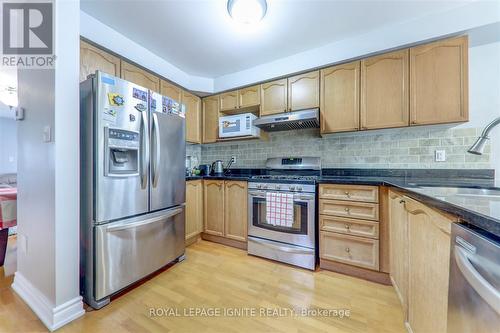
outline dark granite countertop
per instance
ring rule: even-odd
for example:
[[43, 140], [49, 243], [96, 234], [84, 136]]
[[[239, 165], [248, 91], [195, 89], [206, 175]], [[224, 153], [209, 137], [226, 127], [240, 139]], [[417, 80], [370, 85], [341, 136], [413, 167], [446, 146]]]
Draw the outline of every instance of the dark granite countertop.
[[[377, 170], [361, 169], [324, 169], [322, 176], [318, 178], [317, 183], [322, 184], [328, 183], [385, 186], [393, 187], [408, 196], [425, 204], [457, 216], [463, 221], [480, 228], [500, 238], [500, 187], [495, 183], [493, 170], [401, 170], [381, 169]], [[235, 174], [216, 176], [199, 176], [187, 177], [186, 180], [207, 179], [234, 180], [247, 180], [253, 175], [265, 172], [257, 169], [241, 169], [245, 172], [240, 171]], [[457, 192], [456, 187], [468, 189], [489, 189], [498, 191], [499, 196], [485, 195], [470, 195]]]
[[[396, 177], [352, 176], [325, 176], [318, 179], [318, 183], [354, 184], [361, 185], [370, 185], [394, 187], [407, 196], [430, 206], [457, 216], [462, 220], [486, 231], [500, 238], [500, 188], [496, 187], [494, 180], [470, 179], [417, 178]], [[477, 196], [460, 194], [455, 190], [457, 187], [465, 189], [491, 189], [498, 192], [499, 197], [489, 196]]]

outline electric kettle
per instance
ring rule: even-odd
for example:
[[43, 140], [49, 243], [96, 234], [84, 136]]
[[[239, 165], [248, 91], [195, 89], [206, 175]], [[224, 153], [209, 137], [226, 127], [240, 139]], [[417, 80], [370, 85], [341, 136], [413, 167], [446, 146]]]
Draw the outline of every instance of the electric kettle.
[[220, 175], [224, 174], [224, 167], [223, 162], [222, 160], [218, 160], [214, 162], [213, 162], [212, 166], [212, 170], [214, 175]]

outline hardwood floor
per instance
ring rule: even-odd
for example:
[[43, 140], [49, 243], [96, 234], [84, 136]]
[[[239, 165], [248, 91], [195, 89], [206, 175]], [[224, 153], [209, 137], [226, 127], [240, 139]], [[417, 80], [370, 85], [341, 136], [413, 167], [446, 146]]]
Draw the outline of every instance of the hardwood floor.
[[[245, 332], [405, 332], [401, 307], [393, 288], [327, 271], [312, 272], [247, 255], [245, 251], [201, 240], [187, 249], [186, 261], [176, 265], [117, 299], [101, 310], [87, 312], [85, 316], [62, 328], [59, 332]], [[29, 309], [9, 287], [11, 277], [0, 281], [0, 332], [46, 332], [45, 328], [34, 316]], [[158, 312], [176, 309], [181, 315], [190, 309], [237, 309], [247, 308], [248, 314], [253, 308], [257, 316], [222, 317], [150, 316], [150, 308], [158, 308]], [[266, 307], [272, 311], [282, 308], [337, 309], [350, 309], [350, 317], [289, 316], [258, 316]]]

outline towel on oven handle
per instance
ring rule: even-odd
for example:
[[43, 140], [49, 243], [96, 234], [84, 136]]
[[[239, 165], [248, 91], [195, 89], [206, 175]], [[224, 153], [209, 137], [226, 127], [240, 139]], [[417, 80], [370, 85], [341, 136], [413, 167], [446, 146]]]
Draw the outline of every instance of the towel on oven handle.
[[271, 225], [276, 226], [288, 227], [289, 228], [293, 226], [294, 218], [294, 212], [293, 193], [267, 192], [266, 195], [266, 222]]

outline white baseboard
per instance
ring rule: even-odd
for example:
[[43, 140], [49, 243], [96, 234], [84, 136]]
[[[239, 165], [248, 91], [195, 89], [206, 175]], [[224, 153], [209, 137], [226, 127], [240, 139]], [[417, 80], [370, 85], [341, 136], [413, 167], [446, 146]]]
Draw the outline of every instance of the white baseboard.
[[76, 297], [69, 301], [58, 306], [54, 306], [49, 300], [20, 273], [16, 272], [12, 286], [13, 290], [22, 298], [50, 331], [54, 331], [68, 323], [84, 315], [83, 303], [81, 296]]

